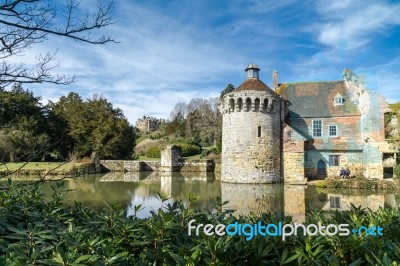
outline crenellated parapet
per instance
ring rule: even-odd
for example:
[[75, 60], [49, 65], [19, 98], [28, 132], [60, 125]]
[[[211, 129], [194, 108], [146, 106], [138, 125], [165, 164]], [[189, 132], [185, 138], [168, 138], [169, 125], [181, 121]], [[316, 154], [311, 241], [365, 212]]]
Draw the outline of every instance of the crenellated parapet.
[[222, 114], [237, 112], [251, 112], [272, 113], [276, 113], [278, 109], [278, 103], [279, 99], [275, 98], [277, 97], [266, 92], [251, 92], [253, 93], [245, 92], [234, 92], [224, 96], [220, 110]]

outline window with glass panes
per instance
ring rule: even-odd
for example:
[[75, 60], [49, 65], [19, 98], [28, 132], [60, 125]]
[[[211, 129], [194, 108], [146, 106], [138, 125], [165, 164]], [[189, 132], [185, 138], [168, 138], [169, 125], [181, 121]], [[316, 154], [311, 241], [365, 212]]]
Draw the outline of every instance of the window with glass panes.
[[322, 121], [320, 120], [314, 120], [313, 123], [313, 137], [322, 137]]
[[330, 155], [329, 158], [329, 162], [330, 166], [339, 166], [340, 162], [340, 156], [338, 155]]
[[337, 126], [335, 125], [330, 125], [329, 128], [329, 136], [337, 136], [338, 134]]

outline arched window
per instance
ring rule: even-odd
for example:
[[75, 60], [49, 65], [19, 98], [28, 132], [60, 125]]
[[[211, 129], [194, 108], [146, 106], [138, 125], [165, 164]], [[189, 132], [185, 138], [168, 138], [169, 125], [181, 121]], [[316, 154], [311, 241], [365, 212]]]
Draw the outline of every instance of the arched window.
[[258, 126], [258, 137], [261, 137], [261, 126]]
[[234, 104], [234, 99], [230, 99], [229, 106], [229, 108], [230, 112], [234, 112], [235, 106], [234, 107], [235, 102]]
[[239, 112], [242, 110], [243, 106], [243, 102], [242, 98], [238, 98], [237, 103], [237, 107]]
[[251, 107], [251, 100], [252, 99], [248, 98], [246, 100], [246, 111], [250, 111]]
[[274, 100], [272, 100], [270, 104], [270, 109], [268, 109], [272, 112], [273, 112], [276, 104], [276, 101]]
[[268, 106], [268, 99], [266, 99], [268, 98], [264, 99], [264, 103], [263, 110], [266, 111]]
[[260, 107], [260, 99], [256, 98], [255, 101], [255, 111], [259, 111]]

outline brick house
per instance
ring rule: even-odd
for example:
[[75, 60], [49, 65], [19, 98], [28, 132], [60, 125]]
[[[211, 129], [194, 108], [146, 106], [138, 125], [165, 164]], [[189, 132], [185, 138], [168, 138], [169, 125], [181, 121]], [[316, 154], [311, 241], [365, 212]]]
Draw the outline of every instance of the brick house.
[[380, 179], [385, 178], [385, 173], [392, 174], [396, 159], [396, 155], [385, 140], [384, 114], [390, 111], [384, 98], [376, 92], [367, 89], [362, 78], [356, 75], [346, 68], [343, 74], [343, 80], [328, 82], [315, 82], [277, 83], [277, 72], [273, 73], [275, 91], [286, 100], [287, 111], [282, 128], [283, 176], [285, 181], [301, 181], [304, 177], [313, 178], [338, 177], [341, 167], [348, 167], [353, 175]]

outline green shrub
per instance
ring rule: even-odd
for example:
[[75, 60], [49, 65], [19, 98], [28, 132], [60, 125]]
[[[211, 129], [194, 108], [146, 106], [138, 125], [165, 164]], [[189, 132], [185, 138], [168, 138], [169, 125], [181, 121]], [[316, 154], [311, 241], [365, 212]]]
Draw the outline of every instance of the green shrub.
[[204, 158], [208, 156], [211, 152], [212, 151], [206, 150], [202, 150], [200, 157], [200, 158]]
[[396, 179], [400, 179], [400, 164], [397, 164], [394, 168], [393, 172], [395, 180]]
[[322, 181], [317, 181], [315, 185], [316, 187], [321, 188], [327, 188], [328, 186], [327, 182], [324, 180], [320, 180]]
[[134, 151], [135, 155], [141, 156], [146, 154], [149, 149], [153, 147], [162, 145], [163, 142], [160, 140], [152, 140], [147, 138], [143, 140], [140, 143], [135, 146]]
[[161, 147], [159, 146], [155, 146], [150, 148], [146, 151], [145, 155], [150, 158], [160, 158], [161, 156]]
[[197, 146], [198, 145], [188, 144], [177, 144], [178, 148], [179, 146], [180, 152], [182, 157], [192, 156], [193, 155], [200, 154], [202, 151], [201, 147]]
[[202, 149], [201, 156], [199, 157], [204, 158], [208, 156], [211, 157], [217, 157], [219, 156], [215, 156], [219, 154], [218, 149], [218, 148], [214, 146], [209, 146], [211, 147], [208, 147], [203, 150]]

